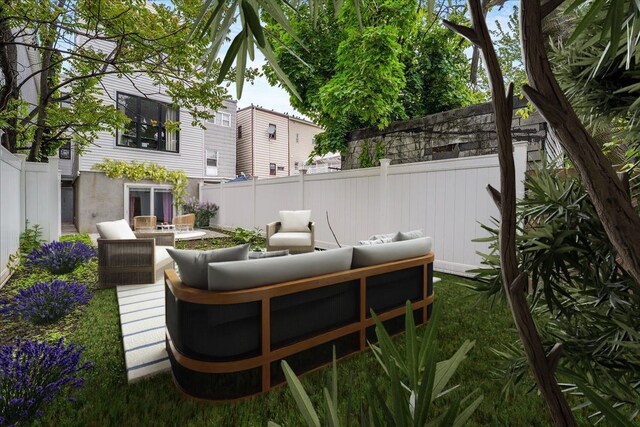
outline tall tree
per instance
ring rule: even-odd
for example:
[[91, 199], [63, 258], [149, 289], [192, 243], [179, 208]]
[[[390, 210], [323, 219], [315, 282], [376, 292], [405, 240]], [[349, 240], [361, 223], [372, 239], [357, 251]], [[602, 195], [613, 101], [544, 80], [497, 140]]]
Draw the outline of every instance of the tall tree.
[[470, 104], [475, 99], [466, 83], [468, 68], [463, 45], [440, 25], [438, 15], [452, 15], [453, 20], [463, 20], [459, 6], [447, 7], [443, 4], [433, 5], [438, 11], [420, 8], [413, 2], [392, 0], [378, 3], [356, 1], [346, 3], [336, 12], [332, 1], [318, 2], [316, 8], [302, 5], [296, 13], [291, 13], [292, 34], [279, 24], [270, 22], [267, 28], [278, 65], [288, 74], [294, 86], [293, 90], [283, 83], [269, 66], [264, 71], [272, 84], [280, 84], [290, 92], [292, 105], [322, 125], [327, 131], [316, 138], [316, 154], [345, 150], [345, 133], [358, 128], [374, 126], [382, 128], [392, 121], [415, 117]]
[[[224, 97], [224, 90], [215, 83], [217, 63], [208, 72], [201, 59], [208, 49], [204, 39], [185, 42], [203, 5], [199, 0], [180, 1], [169, 7], [157, 4], [125, 0], [101, 1], [77, 0], [16, 0], [0, 5], [0, 30], [4, 39], [0, 50], [0, 65], [4, 78], [0, 91], [0, 122], [9, 130], [3, 137], [2, 144], [11, 151], [28, 148], [30, 161], [43, 161], [65, 142], [72, 139], [80, 151], [92, 142], [98, 131], [113, 130], [126, 124], [127, 118], [110, 105], [104, 105], [99, 96], [104, 75], [116, 75], [135, 83], [134, 77], [140, 73], [150, 76], [156, 85], [162, 86], [171, 97], [189, 111], [196, 120], [210, 117], [210, 111], [216, 109]], [[20, 89], [33, 80], [39, 90], [34, 106], [20, 103]], [[31, 50], [37, 58], [36, 64], [19, 64], [17, 49]], [[18, 83], [18, 70], [24, 74]]]

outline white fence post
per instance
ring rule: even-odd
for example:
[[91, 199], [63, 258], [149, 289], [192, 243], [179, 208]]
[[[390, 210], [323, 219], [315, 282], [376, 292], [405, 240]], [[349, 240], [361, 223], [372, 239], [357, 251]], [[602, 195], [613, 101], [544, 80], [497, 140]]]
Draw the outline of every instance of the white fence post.
[[384, 233], [388, 232], [389, 223], [388, 218], [388, 168], [392, 159], [384, 158], [380, 160], [380, 166], [379, 199], [379, 206], [380, 210], [379, 214], [380, 220], [380, 233]]
[[257, 214], [256, 191], [257, 176], [254, 176], [252, 180], [252, 218], [251, 222], [254, 226], [255, 228]]
[[304, 179], [307, 172], [306, 168], [301, 170], [299, 172], [299, 186], [300, 208], [302, 210], [304, 210], [306, 205], [305, 200], [305, 188]]

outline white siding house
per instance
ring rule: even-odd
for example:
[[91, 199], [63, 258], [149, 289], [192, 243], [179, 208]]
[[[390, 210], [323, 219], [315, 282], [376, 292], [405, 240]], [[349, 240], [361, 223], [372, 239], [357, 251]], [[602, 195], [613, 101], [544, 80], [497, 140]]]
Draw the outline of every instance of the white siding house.
[[[163, 87], [155, 85], [147, 75], [139, 74], [119, 78], [115, 75], [106, 75], [102, 81], [104, 89], [101, 95], [103, 102], [114, 106], [125, 113], [131, 121], [127, 128], [114, 133], [100, 132], [96, 140], [77, 160], [77, 170], [74, 177], [74, 222], [80, 232], [94, 232], [96, 222], [125, 218], [130, 221], [137, 215], [155, 215], [159, 222], [171, 222], [176, 212], [170, 185], [150, 182], [133, 182], [109, 179], [102, 173], [95, 170], [95, 165], [109, 159], [144, 162], [153, 162], [170, 170], [183, 170], [189, 179], [188, 191], [191, 196], [198, 197], [198, 184], [206, 180], [211, 182], [235, 176], [235, 142], [236, 108], [234, 101], [226, 101], [215, 117], [220, 117], [220, 125], [216, 125], [216, 119], [211, 123], [204, 123], [206, 130], [192, 123], [194, 119], [185, 108], [175, 107]], [[164, 121], [179, 121], [179, 130], [171, 131], [164, 126]]]

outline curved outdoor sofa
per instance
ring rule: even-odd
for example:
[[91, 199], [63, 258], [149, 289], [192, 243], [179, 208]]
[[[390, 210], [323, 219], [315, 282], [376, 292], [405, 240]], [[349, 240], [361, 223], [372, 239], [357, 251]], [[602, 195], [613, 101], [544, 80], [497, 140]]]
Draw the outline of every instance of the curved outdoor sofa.
[[[334, 345], [337, 359], [365, 350], [367, 341], [375, 341], [374, 323], [369, 311], [374, 311], [392, 334], [404, 331], [405, 302], [410, 299], [416, 324], [423, 324], [429, 317], [433, 300], [433, 256], [430, 237], [412, 241], [339, 249], [285, 257], [243, 261], [222, 262], [209, 264], [209, 289], [220, 287], [226, 290], [207, 290], [192, 288], [182, 283], [174, 270], [165, 270], [167, 349], [175, 383], [187, 396], [210, 400], [233, 400], [264, 392], [286, 381], [279, 363], [285, 358], [298, 375], [331, 363]], [[278, 274], [285, 279], [276, 281]]]

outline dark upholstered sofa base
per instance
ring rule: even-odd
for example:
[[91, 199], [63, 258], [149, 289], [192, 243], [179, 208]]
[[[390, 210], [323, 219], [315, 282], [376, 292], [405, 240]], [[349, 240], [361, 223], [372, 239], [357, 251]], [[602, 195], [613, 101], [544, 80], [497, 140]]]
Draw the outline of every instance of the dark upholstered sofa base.
[[167, 337], [167, 348], [175, 381], [183, 392], [195, 398], [211, 400], [233, 400], [264, 392], [286, 381], [279, 362], [285, 359], [298, 375], [331, 363], [333, 346], [338, 359], [366, 349], [366, 341], [375, 341], [374, 323], [369, 311], [374, 310], [391, 334], [404, 331], [405, 301], [411, 301], [416, 324], [422, 324], [428, 319], [433, 301], [433, 253], [425, 256], [278, 284], [234, 291], [207, 291], [184, 286], [172, 269], [165, 272]]

